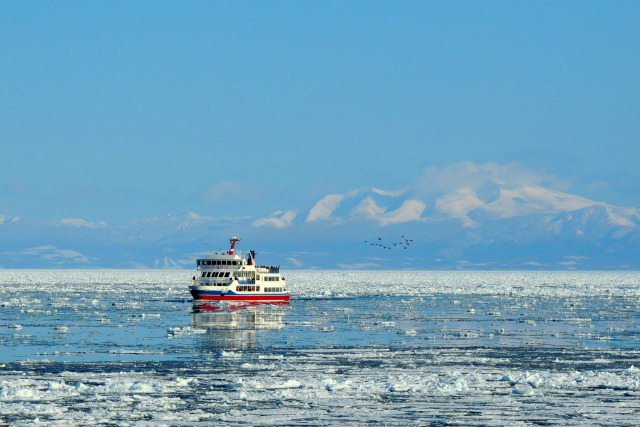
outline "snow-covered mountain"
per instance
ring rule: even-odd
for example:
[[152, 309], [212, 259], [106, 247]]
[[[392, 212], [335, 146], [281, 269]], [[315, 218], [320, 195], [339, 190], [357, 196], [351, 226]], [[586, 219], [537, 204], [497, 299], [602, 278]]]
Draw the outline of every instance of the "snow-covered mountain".
[[494, 179], [480, 184], [451, 186], [444, 191], [424, 191], [418, 186], [391, 191], [370, 187], [325, 196], [305, 209], [279, 211], [262, 217], [227, 218], [202, 216], [193, 212], [131, 221], [124, 224], [110, 224], [73, 219], [48, 222], [0, 216], [0, 268], [106, 267], [111, 268], [192, 268], [195, 257], [206, 251], [225, 248], [228, 237], [237, 234], [244, 238], [244, 249], [257, 249], [259, 256], [269, 257], [264, 262], [280, 264], [288, 268], [325, 268], [454, 269], [458, 268], [495, 269], [555, 269], [570, 268], [593, 269], [640, 269], [640, 209], [617, 207], [530, 183], [506, 185]]
[[[606, 204], [589, 200], [585, 198], [537, 186], [522, 186], [510, 189], [502, 188], [498, 189], [493, 197], [488, 199], [469, 188], [461, 188], [441, 196], [426, 200], [406, 190], [400, 191], [384, 191], [373, 187], [358, 189], [341, 194], [330, 194], [318, 201], [304, 216], [304, 222], [325, 222], [333, 224], [342, 224], [367, 220], [375, 222], [381, 226], [419, 221], [451, 219], [458, 219], [464, 227], [476, 227], [481, 224], [472, 217], [479, 217], [487, 219], [500, 219], [539, 214], [556, 214], [575, 211], [592, 206], [602, 206], [611, 216], [610, 220], [621, 225], [633, 226], [634, 222], [626, 217], [637, 215], [638, 209], [628, 209], [619, 215], [620, 209]], [[260, 225], [267, 224], [267, 219], [263, 219]], [[289, 220], [287, 225], [292, 225], [293, 221]]]

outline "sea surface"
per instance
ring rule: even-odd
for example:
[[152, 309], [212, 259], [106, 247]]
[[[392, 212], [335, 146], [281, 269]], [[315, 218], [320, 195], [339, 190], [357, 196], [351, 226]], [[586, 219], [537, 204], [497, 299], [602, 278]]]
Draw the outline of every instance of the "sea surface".
[[292, 271], [284, 273], [293, 298], [288, 305], [193, 304], [187, 289], [192, 275], [190, 271], [86, 270], [0, 270], [0, 425], [259, 425], [640, 425], [640, 272], [442, 272], [420, 271]]

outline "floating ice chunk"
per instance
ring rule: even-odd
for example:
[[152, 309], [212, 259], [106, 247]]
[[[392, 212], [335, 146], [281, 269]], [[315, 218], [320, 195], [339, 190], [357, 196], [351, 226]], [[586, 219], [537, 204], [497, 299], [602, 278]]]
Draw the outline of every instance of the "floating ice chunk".
[[392, 321], [379, 321], [374, 324], [386, 327], [391, 327], [395, 326], [396, 322]]
[[160, 384], [151, 383], [139, 381], [109, 381], [105, 387], [106, 391], [111, 392], [115, 392], [126, 393], [130, 392], [135, 393], [153, 393], [160, 392], [164, 391], [164, 386]]
[[205, 329], [196, 328], [189, 326], [183, 327], [172, 327], [168, 329], [167, 334], [168, 338], [173, 338], [181, 336], [196, 334], [203, 334], [207, 333]]
[[388, 390], [392, 392], [406, 392], [411, 390], [411, 388], [409, 385], [402, 383], [398, 383], [400, 384], [392, 384], [388, 386]]
[[182, 387], [198, 385], [199, 383], [198, 379], [194, 378], [182, 378], [179, 377], [175, 379], [176, 386]]
[[151, 314], [143, 313], [142, 316], [144, 318], [160, 318], [160, 313]]
[[478, 338], [482, 336], [482, 334], [476, 332], [470, 331], [458, 331], [460, 332], [455, 332], [453, 335], [460, 338], [466, 338], [473, 339]]
[[469, 391], [469, 387], [466, 380], [462, 379], [460, 379], [456, 381], [454, 385], [457, 392], [460, 392], [465, 393]]
[[322, 384], [326, 390], [331, 391], [343, 390], [348, 388], [352, 388], [350, 380], [346, 380], [342, 382], [339, 382], [333, 379], [329, 378], [330, 379], [325, 379], [322, 383]]
[[224, 387], [228, 389], [241, 389], [246, 387], [245, 381], [243, 378], [239, 378], [238, 380], [231, 382], [225, 385]]
[[243, 355], [242, 354], [238, 352], [234, 352], [230, 351], [220, 350], [215, 355], [215, 357], [220, 358], [239, 358]]
[[23, 328], [23, 326], [19, 324], [12, 324], [8, 326], [10, 327], [8, 328], [19, 330]]
[[530, 386], [521, 386], [517, 387], [512, 390], [512, 394], [516, 395], [525, 396], [531, 396], [535, 394], [534, 389]]

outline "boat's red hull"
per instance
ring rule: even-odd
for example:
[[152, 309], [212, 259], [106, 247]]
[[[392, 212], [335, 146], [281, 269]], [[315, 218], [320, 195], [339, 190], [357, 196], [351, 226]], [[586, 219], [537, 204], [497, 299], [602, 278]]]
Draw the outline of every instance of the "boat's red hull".
[[193, 300], [221, 301], [290, 301], [290, 295], [236, 295], [238, 294], [230, 295], [213, 295], [200, 292], [196, 291], [192, 291]]

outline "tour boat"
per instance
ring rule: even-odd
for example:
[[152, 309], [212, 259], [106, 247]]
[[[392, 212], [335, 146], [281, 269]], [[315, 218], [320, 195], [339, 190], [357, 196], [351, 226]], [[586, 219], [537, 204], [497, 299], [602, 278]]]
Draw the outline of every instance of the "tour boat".
[[233, 301], [263, 301], [268, 302], [289, 301], [290, 295], [286, 289], [285, 279], [280, 274], [280, 266], [257, 266], [255, 262], [255, 251], [249, 251], [245, 259], [240, 252], [235, 250], [236, 243], [241, 240], [237, 237], [231, 237], [229, 250], [215, 253], [210, 253], [201, 258], [197, 259], [197, 275], [193, 277], [193, 281], [189, 289], [194, 300]]

